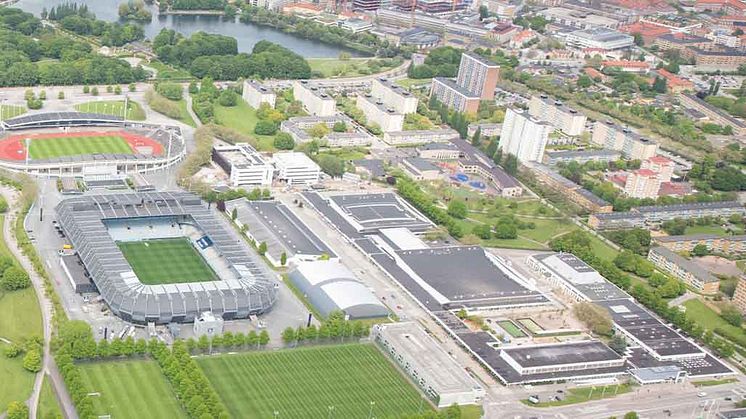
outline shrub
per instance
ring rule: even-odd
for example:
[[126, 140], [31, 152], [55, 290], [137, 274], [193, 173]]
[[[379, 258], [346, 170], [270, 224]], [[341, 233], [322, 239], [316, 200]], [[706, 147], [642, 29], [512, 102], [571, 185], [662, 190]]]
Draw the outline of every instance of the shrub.
[[295, 147], [295, 143], [292, 137], [289, 133], [282, 132], [277, 134], [274, 140], [273, 144], [276, 149], [283, 150], [291, 150]]
[[181, 119], [181, 111], [178, 105], [162, 96], [151, 89], [146, 93], [145, 97], [148, 104], [153, 110], [166, 116], [173, 119]]
[[28, 273], [16, 266], [11, 266], [4, 271], [0, 280], [0, 285], [4, 289], [10, 291], [26, 288], [30, 286], [30, 281]]
[[270, 121], [265, 120], [261, 120], [257, 122], [254, 130], [255, 134], [260, 135], [274, 135], [277, 131], [277, 125]]
[[238, 96], [232, 89], [227, 89], [222, 91], [218, 99], [218, 103], [222, 106], [227, 107], [231, 107], [236, 106], [238, 100]]
[[182, 99], [182, 94], [183, 92], [181, 84], [171, 83], [164, 83], [159, 83], [156, 87], [156, 91], [161, 95], [166, 98], [170, 100], [177, 101]]

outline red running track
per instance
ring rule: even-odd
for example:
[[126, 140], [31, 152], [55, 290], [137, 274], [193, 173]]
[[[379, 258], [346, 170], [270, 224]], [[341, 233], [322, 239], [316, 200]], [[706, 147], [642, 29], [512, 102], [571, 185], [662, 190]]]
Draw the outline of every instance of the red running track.
[[10, 136], [0, 140], [0, 159], [7, 160], [23, 161], [26, 157], [26, 152], [24, 142], [26, 138], [37, 139], [49, 139], [71, 137], [119, 137], [125, 140], [136, 155], [138, 147], [152, 147], [154, 157], [163, 155], [164, 151], [163, 145], [154, 139], [124, 131], [108, 131], [104, 132], [94, 131], [86, 131], [84, 132], [27, 134]]

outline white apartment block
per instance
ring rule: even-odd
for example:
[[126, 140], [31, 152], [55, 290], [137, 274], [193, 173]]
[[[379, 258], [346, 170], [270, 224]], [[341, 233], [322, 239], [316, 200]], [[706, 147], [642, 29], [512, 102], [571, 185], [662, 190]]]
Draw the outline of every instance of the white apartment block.
[[334, 98], [316, 86], [305, 80], [293, 82], [293, 91], [295, 99], [301, 102], [305, 108], [307, 112], [315, 116], [333, 116], [336, 112], [336, 102]]
[[234, 145], [230, 145], [214, 146], [212, 160], [225, 171], [229, 176], [231, 187], [237, 187], [250, 185], [258, 187], [271, 185], [275, 168], [250, 145], [245, 143], [238, 143]]
[[253, 80], [244, 81], [242, 98], [253, 108], [258, 109], [262, 103], [267, 103], [270, 107], [274, 108], [276, 103], [276, 94], [272, 89], [261, 84]]
[[670, 182], [674, 174], [675, 163], [671, 160], [662, 156], [654, 156], [642, 161], [641, 169], [648, 169], [657, 173], [661, 182]]
[[384, 102], [376, 99], [369, 95], [358, 95], [356, 104], [358, 108], [362, 110], [366, 117], [369, 124], [374, 123], [378, 124], [383, 132], [402, 131], [404, 120], [404, 114], [398, 112], [392, 107], [387, 106]]
[[304, 153], [296, 152], [281, 152], [273, 154], [273, 163], [277, 172], [277, 178], [286, 182], [291, 185], [313, 184], [319, 181], [321, 174], [321, 169], [317, 164]]
[[503, 152], [515, 155], [519, 161], [523, 162], [528, 161], [541, 162], [543, 158], [546, 145], [549, 139], [549, 135], [553, 131], [553, 127], [548, 123], [536, 120], [525, 111], [514, 108], [508, 108], [506, 114], [502, 129], [500, 145]]
[[649, 198], [656, 199], [658, 196], [661, 184], [661, 180], [659, 174], [649, 169], [639, 169], [628, 174], [623, 191], [630, 197], [643, 199], [644, 198]]
[[593, 133], [591, 140], [593, 144], [612, 150], [620, 151], [625, 158], [631, 159], [644, 160], [652, 157], [656, 155], [658, 147], [656, 143], [637, 134], [629, 129], [622, 127], [611, 122], [598, 121], [594, 124]]
[[371, 95], [394, 109], [397, 113], [406, 114], [417, 113], [418, 99], [408, 91], [401, 87], [384, 78], [375, 78], [372, 83]]
[[450, 128], [427, 130], [395, 131], [397, 132], [384, 132], [383, 141], [387, 144], [392, 146], [399, 145], [413, 145], [434, 142], [448, 142], [451, 140], [459, 137], [458, 132]]
[[585, 115], [565, 105], [560, 101], [556, 101], [544, 95], [532, 97], [529, 103], [529, 114], [533, 117], [539, 120], [548, 122], [553, 125], [567, 135], [572, 136], [579, 136], [584, 132], [587, 119]]

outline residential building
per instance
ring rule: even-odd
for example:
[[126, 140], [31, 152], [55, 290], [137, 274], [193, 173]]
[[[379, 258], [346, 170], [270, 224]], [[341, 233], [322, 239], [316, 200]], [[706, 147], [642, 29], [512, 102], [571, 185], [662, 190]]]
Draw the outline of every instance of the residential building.
[[670, 29], [657, 25], [638, 21], [619, 29], [620, 30], [631, 35], [638, 34], [642, 37], [644, 45], [651, 45], [661, 36], [671, 33]]
[[473, 137], [475, 134], [477, 129], [480, 129], [480, 134], [482, 138], [487, 137], [493, 137], [500, 136], [502, 129], [502, 123], [472, 123], [468, 125], [467, 134], [469, 137]]
[[321, 170], [319, 166], [305, 154], [300, 152], [278, 152], [273, 155], [273, 163], [277, 171], [277, 178], [286, 182], [291, 185], [313, 184], [318, 183], [321, 175]]
[[420, 158], [435, 160], [455, 160], [459, 158], [461, 151], [452, 143], [437, 143], [428, 143], [421, 146], [417, 147], [417, 151]]
[[666, 79], [667, 87], [672, 93], [680, 93], [687, 90], [694, 90], [694, 83], [691, 81], [678, 76], [662, 68], [656, 70], [657, 75]]
[[371, 95], [396, 110], [397, 113], [403, 114], [416, 113], [418, 105], [418, 99], [408, 91], [400, 86], [385, 78], [377, 78], [372, 81], [372, 86]]
[[249, 186], [260, 187], [271, 185], [273, 178], [274, 168], [270, 162], [263, 157], [250, 145], [246, 143], [238, 143], [234, 145], [218, 145], [213, 147], [212, 154], [212, 160], [228, 174], [231, 187]]
[[720, 47], [698, 48], [690, 47], [682, 55], [686, 57], [693, 57], [695, 60], [695, 65], [698, 70], [713, 71], [721, 70], [722, 71], [735, 71], [741, 65], [746, 63], [746, 52], [741, 49], [736, 48]]
[[566, 7], [552, 7], [539, 11], [537, 14], [549, 20], [553, 25], [562, 26], [570, 28], [586, 29], [601, 28], [616, 28], [621, 24], [620, 20], [607, 17], [591, 12], [585, 13], [572, 10]]
[[293, 82], [293, 92], [295, 99], [300, 101], [304, 107], [311, 115], [320, 116], [333, 116], [336, 112], [336, 103], [335, 99], [318, 87], [305, 80], [301, 80]]
[[438, 180], [441, 176], [441, 170], [429, 161], [420, 157], [411, 157], [402, 159], [399, 165], [399, 167], [415, 180], [419, 181], [426, 180]]
[[274, 90], [254, 80], [248, 80], [244, 81], [242, 97], [251, 108], [258, 109], [263, 102], [267, 104], [274, 109], [276, 101], [276, 94]]
[[353, 34], [361, 32], [369, 31], [373, 28], [373, 24], [369, 21], [357, 18], [350, 19], [346, 19], [340, 20], [337, 23], [340, 28], [347, 30], [353, 33]]
[[470, 114], [476, 114], [478, 110], [480, 101], [480, 97], [457, 85], [456, 82], [450, 79], [441, 77], [436, 77], [432, 80], [430, 97], [435, 96], [439, 101], [449, 108], [459, 112]]
[[511, 107], [507, 109], [506, 116], [503, 125], [499, 146], [505, 154], [509, 153], [517, 157], [520, 162], [531, 161], [538, 162], [542, 161], [546, 145], [553, 128], [549, 123], [539, 121], [530, 116], [526, 111]]
[[387, 144], [392, 146], [401, 145], [412, 145], [429, 143], [434, 142], [448, 142], [455, 138], [459, 138], [459, 133], [450, 128], [438, 128], [430, 130], [418, 130], [391, 132], [384, 132], [383, 141]]
[[594, 125], [591, 141], [594, 144], [612, 150], [620, 151], [625, 158], [636, 160], [643, 160], [652, 157], [657, 154], [658, 145], [654, 142], [641, 136], [627, 128], [617, 125], [610, 121], [597, 121]]
[[627, 196], [644, 199], [645, 198], [657, 199], [661, 184], [661, 180], [659, 174], [649, 169], [637, 169], [628, 174], [624, 187], [624, 191]]
[[465, 52], [462, 54], [455, 84], [480, 97], [481, 100], [490, 100], [494, 99], [495, 88], [499, 77], [500, 66], [497, 64], [479, 55], [471, 52]]
[[665, 51], [670, 50], [676, 50], [683, 53], [688, 47], [704, 48], [713, 44], [710, 39], [704, 37], [682, 33], [668, 33], [660, 36], [656, 38], [653, 44], [657, 46], [659, 50]]
[[617, 161], [622, 157], [620, 151], [601, 149], [603, 150], [560, 151], [546, 151], [544, 161], [546, 164], [551, 166], [561, 162], [565, 163], [573, 161], [582, 164], [592, 161], [604, 162]]
[[617, 31], [605, 28], [595, 28], [576, 31], [568, 34], [566, 41], [566, 45], [575, 49], [596, 48], [606, 51], [612, 51], [631, 48], [634, 44], [634, 37]]
[[682, 93], [678, 95], [681, 105], [689, 109], [693, 109], [704, 114], [709, 118], [711, 122], [723, 126], [731, 126], [735, 135], [746, 135], [746, 124], [743, 120], [735, 118], [723, 110], [714, 106], [690, 93]]
[[352, 5], [353, 10], [364, 11], [372, 11], [387, 7], [392, 3], [388, 0], [353, 0]]
[[746, 216], [746, 208], [740, 203], [736, 201], [717, 201], [709, 202], [637, 207], [627, 212], [617, 212], [609, 214], [592, 214], [589, 218], [588, 223], [593, 229], [604, 230], [650, 226], [655, 225], [678, 218], [687, 219], [700, 218], [708, 216], [713, 217], [721, 216], [726, 218], [734, 214]]
[[366, 146], [372, 144], [372, 136], [362, 129], [359, 128], [350, 118], [343, 114], [335, 114], [330, 116], [306, 116], [292, 117], [280, 124], [280, 130], [291, 135], [296, 144], [300, 144], [309, 142], [313, 140], [312, 136], [308, 133], [309, 129], [319, 124], [323, 124], [331, 130], [339, 123], [345, 124], [346, 132], [330, 132], [321, 139], [328, 147], [343, 147]]
[[617, 60], [608, 60], [602, 62], [601, 69], [610, 68], [617, 69], [623, 72], [628, 72], [645, 74], [649, 72], [650, 66], [647, 62], [643, 61]]
[[584, 132], [587, 118], [584, 114], [563, 104], [561, 101], [554, 100], [545, 95], [534, 95], [529, 102], [528, 114], [539, 120], [548, 122], [563, 132], [564, 134], [572, 136], [578, 136]]
[[746, 253], [746, 235], [740, 235], [724, 236], [712, 234], [699, 234], [695, 235], [662, 236], [653, 238], [659, 246], [665, 247], [674, 252], [691, 252], [699, 244], [706, 246], [709, 252], [733, 255]]
[[719, 288], [719, 279], [695, 263], [679, 255], [664, 247], [654, 247], [649, 250], [648, 258], [655, 266], [671, 275], [699, 291], [706, 294], [714, 294], [718, 292]]
[[387, 105], [382, 101], [378, 100], [367, 94], [357, 96], [356, 104], [358, 108], [362, 110], [369, 124], [373, 123], [378, 124], [383, 132], [402, 131], [404, 120], [404, 114], [397, 112], [394, 108]]
[[530, 170], [533, 174], [538, 182], [553, 190], [560, 193], [570, 201], [587, 211], [599, 213], [607, 213], [613, 211], [613, 206], [608, 202], [598, 197], [591, 192], [561, 175], [548, 166], [539, 163], [529, 162], [524, 162], [523, 166]]
[[642, 161], [641, 165], [641, 169], [648, 169], [657, 173], [661, 182], [670, 182], [674, 173], [675, 163], [671, 160], [663, 156], [654, 156]]
[[746, 4], [738, 0], [696, 0], [694, 7], [695, 12], [721, 12], [727, 15], [746, 15]]
[[346, 147], [366, 147], [372, 145], [372, 136], [365, 132], [357, 130], [351, 132], [331, 132], [322, 138], [322, 143], [331, 148]]
[[[744, 314], [746, 315], [746, 277], [742, 275], [737, 281], [736, 288], [732, 299], [732, 303]], [[746, 418], [746, 415], [742, 416]]]

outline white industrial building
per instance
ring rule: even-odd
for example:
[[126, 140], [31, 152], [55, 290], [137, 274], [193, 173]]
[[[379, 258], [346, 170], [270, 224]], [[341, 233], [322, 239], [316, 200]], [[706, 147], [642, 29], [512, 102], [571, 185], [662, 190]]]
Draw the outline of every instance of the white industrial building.
[[299, 263], [289, 274], [289, 278], [296, 287], [303, 293], [322, 316], [326, 316], [333, 311], [340, 310], [352, 319], [377, 318], [388, 317], [389, 311], [364, 284], [358, 281], [354, 274], [338, 260], [318, 260]]
[[294, 98], [302, 103], [305, 108], [311, 115], [318, 116], [333, 116], [336, 112], [336, 102], [334, 98], [318, 87], [305, 80], [293, 82], [293, 90]]
[[221, 316], [216, 316], [213, 312], [207, 311], [200, 314], [195, 320], [193, 326], [193, 331], [195, 336], [198, 337], [204, 336], [211, 337], [223, 334], [224, 320]]
[[397, 113], [406, 114], [417, 112], [418, 103], [418, 99], [408, 91], [385, 78], [375, 78], [372, 83], [371, 95], [375, 98], [383, 102], [394, 109]]
[[568, 34], [566, 41], [566, 45], [571, 48], [580, 49], [593, 48], [608, 51], [631, 48], [634, 44], [634, 38], [630, 35], [625, 34], [611, 29], [603, 28], [595, 28], [591, 29], [579, 30]]
[[480, 403], [485, 394], [484, 388], [458, 364], [454, 360], [441, 346], [418, 325], [413, 322], [404, 322], [375, 325], [372, 332], [375, 340], [440, 409], [454, 404], [461, 405]]
[[516, 156], [519, 161], [523, 162], [527, 161], [540, 162], [542, 161], [546, 145], [549, 139], [549, 136], [553, 129], [552, 125], [546, 122], [539, 121], [529, 115], [528, 112], [515, 108], [508, 108], [506, 114], [502, 129], [500, 147], [504, 153], [508, 153]]
[[248, 185], [255, 186], [267, 186], [271, 185], [273, 179], [274, 169], [273, 165], [268, 161], [250, 145], [246, 143], [238, 143], [234, 145], [218, 145], [213, 148], [212, 157], [213, 161], [225, 171], [229, 175], [230, 186], [236, 187]]
[[305, 154], [300, 152], [281, 152], [274, 154], [272, 160], [277, 172], [277, 178], [286, 182], [292, 185], [307, 184], [312, 184], [316, 183], [320, 180], [321, 170], [319, 166], [309, 157]]
[[378, 124], [383, 132], [402, 131], [404, 122], [404, 114], [398, 113], [394, 107], [388, 105], [382, 101], [374, 98], [370, 95], [358, 95], [356, 103], [357, 107], [362, 110], [367, 119], [368, 123], [374, 123]]
[[276, 103], [276, 94], [272, 89], [253, 80], [244, 81], [242, 97], [252, 108], [258, 109], [262, 103], [267, 103], [270, 107], [274, 108]]

